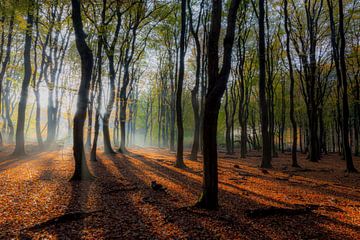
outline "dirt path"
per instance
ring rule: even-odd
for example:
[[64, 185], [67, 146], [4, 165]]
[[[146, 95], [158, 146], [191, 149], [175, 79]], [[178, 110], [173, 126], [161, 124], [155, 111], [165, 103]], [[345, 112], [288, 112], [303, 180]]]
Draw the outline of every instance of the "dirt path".
[[[360, 175], [345, 175], [342, 169], [344, 164], [336, 155], [326, 157], [319, 163], [315, 164], [300, 159], [303, 169], [299, 171], [289, 168], [289, 154], [274, 160], [274, 169], [264, 173], [257, 167], [260, 158], [256, 156], [241, 160], [234, 156], [220, 155], [219, 173], [221, 210], [208, 212], [191, 207], [196, 201], [201, 190], [202, 170], [201, 162], [186, 161], [188, 168], [183, 171], [174, 167], [174, 155], [165, 150], [148, 149], [132, 149], [130, 155], [124, 156], [119, 154], [115, 156], [99, 155], [99, 161], [91, 164], [91, 170], [96, 176], [95, 181], [79, 183], [68, 182], [73, 170], [72, 155], [70, 149], [40, 153], [33, 152], [27, 158], [13, 159], [6, 156], [6, 152], [0, 154], [0, 238], [20, 237], [56, 239], [105, 239], [275, 239], [360, 239]], [[316, 209], [295, 215], [272, 215], [255, 218], [249, 215], [249, 210], [267, 208], [271, 206], [292, 209], [303, 205], [316, 206]], [[149, 185], [154, 180], [163, 185], [167, 191], [154, 191]], [[356, 164], [360, 169], [360, 160], [356, 159]]]

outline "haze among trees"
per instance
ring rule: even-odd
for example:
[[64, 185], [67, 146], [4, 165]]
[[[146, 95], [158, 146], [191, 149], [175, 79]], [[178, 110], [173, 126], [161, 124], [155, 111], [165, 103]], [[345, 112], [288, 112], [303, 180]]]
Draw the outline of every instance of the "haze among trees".
[[[23, 237], [77, 238], [167, 239], [171, 238], [230, 239], [277, 239], [283, 236], [288, 239], [360, 239], [359, 205], [360, 133], [360, 1], [354, 0], [151, 0], [61, 0], [0, 0], [0, 204], [0, 233], [0, 238]], [[303, 226], [297, 226], [305, 214], [310, 220]]]

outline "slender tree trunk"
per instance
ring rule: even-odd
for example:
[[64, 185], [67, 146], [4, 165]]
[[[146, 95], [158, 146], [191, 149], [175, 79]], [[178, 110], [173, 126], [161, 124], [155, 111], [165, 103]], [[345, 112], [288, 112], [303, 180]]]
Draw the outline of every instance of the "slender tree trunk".
[[115, 74], [114, 59], [113, 55], [108, 55], [109, 63], [109, 69], [110, 89], [110, 94], [109, 101], [107, 105], [106, 110], [103, 117], [103, 134], [104, 148], [104, 152], [108, 154], [114, 154], [115, 152], [112, 148], [111, 144], [109, 126], [109, 122], [111, 114], [115, 99], [115, 78], [116, 78]]
[[86, 117], [88, 102], [90, 85], [93, 67], [93, 55], [91, 50], [88, 46], [85, 39], [86, 35], [83, 30], [83, 27], [81, 15], [81, 5], [79, 0], [72, 0], [72, 19], [74, 28], [76, 44], [77, 49], [81, 58], [81, 80], [79, 89], [78, 94], [77, 105], [77, 109], [74, 117], [73, 136], [73, 150], [75, 162], [75, 170], [71, 180], [83, 180], [93, 178], [89, 170], [86, 162], [86, 158], [84, 150], [84, 144], [83, 140], [84, 134], [84, 125]]
[[191, 100], [193, 109], [194, 119], [194, 131], [192, 148], [190, 158], [192, 160], [197, 160], [197, 156], [199, 149], [200, 127], [200, 118], [199, 107], [200, 109], [198, 97], [199, 91], [201, 67], [201, 46], [198, 34], [198, 31], [200, 23], [203, 5], [204, 0], [200, 3], [200, 7], [198, 20], [196, 28], [194, 27], [193, 20], [192, 8], [190, 4], [190, 0], [188, 0], [188, 5], [190, 24], [190, 31], [194, 39], [196, 48], [196, 68], [195, 81], [195, 85], [191, 92]]
[[[292, 166], [295, 167], [299, 167], [297, 160], [297, 125], [295, 117], [294, 102], [294, 85], [295, 81], [294, 77], [292, 61], [290, 50], [290, 31], [288, 23], [289, 23], [288, 10], [288, 1], [284, 0], [284, 10], [285, 22], [286, 42], [286, 46], [287, 58], [289, 66], [290, 84], [290, 118], [292, 126], [292, 135], [293, 139], [292, 144]], [[300, 145], [301, 143], [301, 130], [300, 132]]]
[[224, 108], [225, 112], [225, 127], [226, 125], [225, 134], [226, 152], [226, 154], [231, 154], [231, 125], [230, 121], [229, 104], [229, 96], [227, 88], [225, 91], [225, 104]]
[[346, 65], [345, 56], [345, 47], [346, 47], [344, 27], [344, 22], [343, 1], [339, 0], [339, 24], [340, 46], [340, 50], [339, 59], [341, 72], [342, 90], [342, 112], [343, 128], [342, 128], [344, 151], [344, 155], [346, 162], [346, 167], [348, 172], [358, 172], [354, 165], [352, 157], [351, 149], [349, 145], [349, 114], [348, 93], [348, 89]]
[[31, 48], [32, 36], [33, 18], [34, 2], [30, 0], [28, 8], [27, 26], [25, 38], [24, 53], [24, 77], [22, 85], [20, 99], [18, 109], [18, 116], [16, 132], [16, 144], [15, 149], [13, 154], [18, 156], [25, 155], [25, 140], [24, 131], [25, 117], [26, 109], [28, 94], [28, 87], [30, 82], [32, 70], [31, 69]]
[[[13, 36], [14, 19], [14, 15], [12, 13], [12, 16], [10, 18], [8, 33], [6, 48], [5, 56], [1, 66], [0, 77], [0, 109], [2, 109], [1, 103], [2, 103], [3, 82], [8, 64], [10, 61], [11, 47]], [[3, 138], [1, 133], [0, 131], [1, 147], [3, 144]]]
[[[94, 135], [93, 142], [91, 150], [90, 159], [92, 161], [96, 161], [97, 159], [97, 146], [99, 133], [100, 123], [100, 113], [102, 105], [102, 75], [102, 62], [103, 64], [102, 57], [103, 43], [102, 38], [100, 35], [98, 39], [97, 54], [98, 64], [97, 69], [98, 73], [97, 74], [97, 78], [96, 82], [98, 91], [96, 106], [95, 120], [94, 131]], [[105, 17], [105, 6], [103, 6], [102, 17], [103, 21]]]
[[269, 133], [269, 122], [268, 109], [266, 95], [266, 60], [265, 55], [266, 57], [265, 50], [265, 29], [264, 18], [265, 14], [264, 5], [264, 0], [259, 0], [259, 15], [258, 19], [259, 29], [259, 47], [258, 51], [259, 59], [259, 92], [261, 116], [262, 145], [263, 150], [261, 166], [263, 168], [272, 168], [271, 162], [272, 156], [271, 146], [272, 148], [271, 141], [271, 137]]
[[183, 158], [183, 150], [184, 146], [183, 145], [184, 135], [182, 109], [182, 95], [184, 75], [185, 65], [185, 41], [186, 35], [185, 37], [186, 25], [186, 0], [181, 0], [181, 25], [180, 48], [180, 60], [178, 81], [177, 85], [176, 98], [176, 104], [177, 134], [177, 148], [176, 161], [175, 166], [179, 168], [184, 168], [185, 164]]

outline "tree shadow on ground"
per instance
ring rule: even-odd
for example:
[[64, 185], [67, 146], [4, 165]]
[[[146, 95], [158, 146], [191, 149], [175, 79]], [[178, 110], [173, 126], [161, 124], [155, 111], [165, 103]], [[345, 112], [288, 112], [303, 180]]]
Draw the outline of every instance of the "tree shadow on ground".
[[[345, 223], [314, 212], [309, 212], [304, 215], [292, 216], [271, 217], [262, 219], [249, 223], [249, 219], [244, 216], [245, 211], [250, 208], [268, 207], [244, 196], [220, 189], [220, 200], [221, 208], [215, 218], [223, 215], [230, 216], [231, 221], [236, 222], [236, 226], [229, 227], [234, 231], [244, 233], [254, 234], [258, 237], [265, 237], [267, 236], [266, 232], [278, 232], [278, 234], [291, 234], [299, 232], [299, 238], [316, 237], [329, 237], [347, 239], [350, 237], [345, 233], [335, 233], [323, 227], [324, 224], [336, 224], [355, 232], [359, 232], [359, 227], [355, 225]], [[182, 187], [186, 186], [189, 191], [198, 193], [201, 188], [201, 182], [192, 180], [186, 175], [167, 167], [161, 166], [153, 161], [141, 155], [137, 160], [141, 162], [157, 175], [164, 177], [175, 184], [179, 184]], [[143, 178], [136, 175], [147, 167], [139, 167], [132, 165], [130, 157], [113, 157], [114, 162], [124, 174], [125, 178], [133, 178], [145, 186], [150, 184], [145, 182]], [[270, 202], [278, 204], [287, 207], [295, 207], [297, 206], [280, 201], [271, 198], [251, 191], [244, 191], [249, 195], [255, 195], [256, 197], [263, 198]], [[278, 229], [271, 228], [264, 230], [260, 227], [262, 223], [267, 225], [271, 222], [278, 222]], [[305, 218], [308, 224], [304, 225], [300, 224]], [[225, 228], [232, 224], [224, 222]], [[176, 207], [171, 205], [171, 201], [169, 210]], [[310, 223], [312, 230], [307, 229]], [[233, 188], [237, 188], [235, 184], [231, 184]], [[289, 228], [290, 223], [293, 227]], [[246, 238], [250, 235], [245, 234]], [[137, 158], [134, 154], [131, 156]], [[168, 199], [162, 199], [164, 202]], [[185, 205], [190, 203], [186, 201]], [[236, 205], [237, 202], [241, 204]], [[176, 193], [171, 193], [175, 195]]]

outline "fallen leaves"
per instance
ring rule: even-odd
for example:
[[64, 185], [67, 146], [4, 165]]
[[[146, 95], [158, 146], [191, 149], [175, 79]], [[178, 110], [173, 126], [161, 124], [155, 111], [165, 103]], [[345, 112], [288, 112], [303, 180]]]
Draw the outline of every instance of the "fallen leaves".
[[[303, 169], [294, 169], [290, 167], [290, 156], [284, 155], [274, 160], [274, 169], [264, 171], [258, 168], [259, 157], [256, 153], [245, 159], [220, 154], [219, 165], [219, 187], [220, 209], [216, 211], [206, 211], [192, 207], [198, 198], [202, 184], [202, 167], [201, 156], [198, 162], [186, 160], [187, 170], [174, 167], [174, 154], [158, 149], [132, 149], [130, 154], [112, 156], [99, 154], [97, 163], [88, 163], [97, 179], [74, 184], [68, 181], [73, 171], [73, 161], [71, 157], [71, 149], [67, 148], [59, 155], [59, 151], [34, 152], [25, 159], [7, 159], [6, 153], [0, 153], [0, 187], [0, 238], [57, 239], [112, 239], [116, 238], [129, 239], [293, 239], [319, 238], [324, 239], [360, 239], [360, 176], [351, 174], [345, 179], [338, 156], [325, 157], [321, 162], [316, 164], [300, 159]], [[355, 163], [359, 165], [359, 159], [355, 157]], [[259, 215], [253, 219], [252, 215]]]

